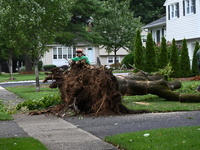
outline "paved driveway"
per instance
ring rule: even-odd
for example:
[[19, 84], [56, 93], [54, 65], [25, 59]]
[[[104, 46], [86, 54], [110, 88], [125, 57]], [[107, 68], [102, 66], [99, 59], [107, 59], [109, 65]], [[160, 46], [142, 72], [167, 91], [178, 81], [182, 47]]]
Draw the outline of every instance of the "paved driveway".
[[75, 125], [84, 130], [89, 132], [98, 137], [102, 139], [106, 136], [118, 134], [128, 132], [133, 132], [137, 131], [153, 129], [162, 128], [176, 127], [183, 126], [200, 126], [200, 111], [191, 111], [189, 112], [182, 112], [162, 113], [158, 113], [140, 114], [130, 115], [120, 116], [98, 117], [85, 117], [81, 118], [79, 117], [75, 117], [65, 118], [66, 121], [70, 122]]

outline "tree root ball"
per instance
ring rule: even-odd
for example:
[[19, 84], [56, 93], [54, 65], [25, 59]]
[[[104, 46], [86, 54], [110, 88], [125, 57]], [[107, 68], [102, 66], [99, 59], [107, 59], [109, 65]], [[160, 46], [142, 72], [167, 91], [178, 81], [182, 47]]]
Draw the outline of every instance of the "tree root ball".
[[58, 87], [61, 93], [61, 97], [63, 105], [63, 109], [67, 107], [72, 108], [77, 112], [88, 114], [101, 115], [113, 114], [114, 112], [115, 114], [134, 113], [128, 109], [123, 105], [121, 100], [122, 96], [120, 90], [119, 92], [119, 87], [118, 82], [115, 76], [113, 75], [111, 70], [104, 68], [92, 68], [86, 64], [84, 60], [76, 62], [71, 66], [71, 70], [63, 72], [59, 68], [55, 68], [50, 71], [53, 72], [49, 74], [44, 81], [45, 82], [50, 79], [56, 80], [49, 86], [52, 88], [56, 88]]

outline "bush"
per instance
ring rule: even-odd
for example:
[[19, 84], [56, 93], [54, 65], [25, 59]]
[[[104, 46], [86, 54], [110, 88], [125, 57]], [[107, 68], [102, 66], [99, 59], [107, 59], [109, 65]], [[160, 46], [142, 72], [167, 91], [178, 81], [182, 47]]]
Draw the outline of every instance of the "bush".
[[61, 103], [60, 95], [59, 94], [55, 94], [53, 95], [47, 96], [40, 98], [42, 99], [36, 100], [29, 100], [22, 102], [17, 105], [16, 109], [19, 110], [23, 107], [25, 107], [29, 109], [29, 110], [33, 110], [44, 109], [48, 108], [52, 106], [54, 106]]
[[41, 71], [42, 71], [43, 62], [42, 61], [38, 61], [38, 65], [37, 63], [38, 67], [38, 70]]
[[43, 67], [45, 71], [48, 71], [56, 67], [56, 65], [52, 65], [54, 64], [50, 65], [44, 65]]
[[124, 57], [121, 63], [127, 65], [125, 66], [129, 69], [131, 69], [133, 64], [134, 64], [134, 54], [132, 53], [130, 53]]
[[165, 68], [159, 69], [159, 71], [163, 76], [165, 80], [170, 81], [172, 80], [170, 77], [173, 71], [172, 70], [172, 65], [171, 67], [170, 63], [168, 63], [167, 66], [163, 67]]

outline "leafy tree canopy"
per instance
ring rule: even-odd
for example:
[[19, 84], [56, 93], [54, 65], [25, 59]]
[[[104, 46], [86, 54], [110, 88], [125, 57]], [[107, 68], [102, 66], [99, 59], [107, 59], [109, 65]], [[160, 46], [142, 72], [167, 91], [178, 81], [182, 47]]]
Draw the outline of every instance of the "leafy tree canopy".
[[92, 27], [93, 26], [93, 22], [92, 24], [94, 14], [95, 15], [98, 16], [100, 16], [104, 10], [103, 11], [103, 7], [101, 7], [101, 4], [102, 2], [98, 0], [77, 0], [75, 5], [74, 6], [71, 11], [72, 15], [70, 22], [67, 25], [65, 24], [60, 28], [56, 36], [55, 41], [56, 43], [69, 45], [73, 45], [80, 41], [87, 41], [92, 43], [96, 43], [94, 41], [96, 40], [97, 36], [95, 32], [88, 32], [88, 25], [90, 22]]
[[105, 46], [105, 48], [109, 51], [117, 51], [121, 48], [125, 48], [129, 47], [130, 44], [135, 36], [137, 27], [138, 28], [142, 26], [141, 25], [140, 18], [135, 18], [133, 13], [129, 10], [129, 0], [124, 1], [120, 2], [117, 2], [117, 0], [112, 0], [108, 1], [104, 1], [103, 6], [106, 10], [102, 16], [95, 16], [94, 23], [94, 30], [99, 33], [100, 37], [99, 44]]
[[165, 14], [165, 7], [163, 6], [165, 1], [166, 0], [131, 0], [131, 10], [134, 11], [136, 17], [139, 17], [140, 15], [142, 23], [147, 24], [160, 18], [164, 16]]

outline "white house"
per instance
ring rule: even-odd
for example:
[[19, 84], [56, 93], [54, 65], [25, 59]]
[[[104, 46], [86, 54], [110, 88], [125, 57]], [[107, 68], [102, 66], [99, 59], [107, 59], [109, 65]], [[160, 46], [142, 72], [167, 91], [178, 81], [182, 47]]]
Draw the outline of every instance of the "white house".
[[152, 33], [153, 41], [154, 39], [155, 43], [160, 43], [162, 38], [162, 36], [166, 37], [166, 17], [163, 17], [159, 19], [148, 24], [144, 26], [143, 25], [143, 29], [147, 29], [148, 31]]
[[[63, 45], [51, 44], [53, 45], [48, 45], [49, 49], [48, 53], [47, 51], [46, 53], [42, 59], [43, 65], [46, 65], [53, 64], [57, 66], [68, 65], [68, 59], [72, 58], [76, 56], [76, 49], [80, 49], [79, 48], [83, 49], [84, 54], [88, 57], [89, 60], [91, 65], [101, 64], [102, 65], [108, 65], [114, 64], [114, 54], [113, 52], [109, 53], [103, 48], [102, 48], [98, 46], [94, 46], [89, 43], [79, 43], [75, 46], [77, 47], [67, 47]], [[119, 63], [123, 60], [124, 56], [128, 54], [128, 53], [125, 49], [121, 49], [117, 51], [117, 62], [119, 62]]]
[[164, 17], [144, 26], [143, 28], [148, 30], [152, 32], [153, 39], [154, 39], [156, 43], [161, 41], [161, 36], [165, 36], [166, 40], [170, 42], [171, 42], [173, 38], [175, 39], [178, 45], [181, 45], [184, 38], [187, 40], [187, 43], [190, 60], [192, 60], [194, 48], [195, 46], [195, 42], [198, 41], [200, 42], [200, 0], [166, 0], [164, 4], [166, 8], [166, 17]]

